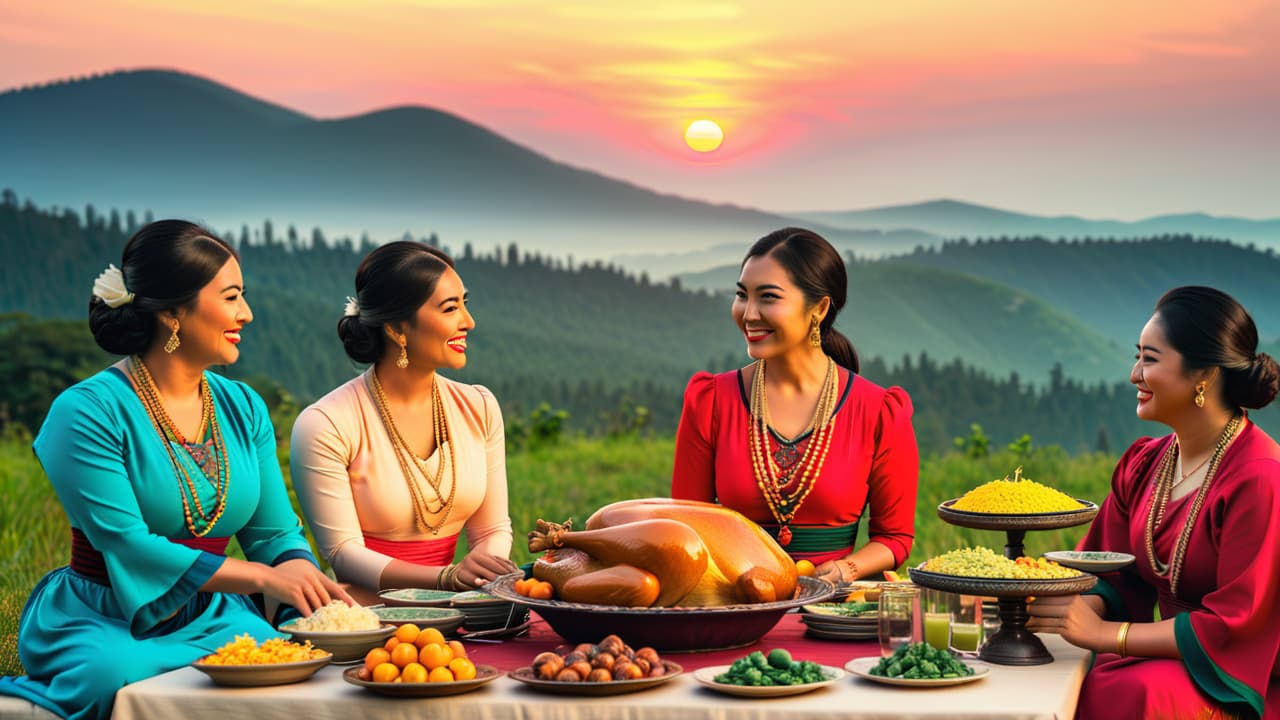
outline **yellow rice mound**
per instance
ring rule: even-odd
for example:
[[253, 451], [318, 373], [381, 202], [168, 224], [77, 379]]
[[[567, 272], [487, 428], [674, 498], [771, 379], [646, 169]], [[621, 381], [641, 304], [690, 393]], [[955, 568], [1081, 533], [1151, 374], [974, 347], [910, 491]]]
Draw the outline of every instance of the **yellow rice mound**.
[[1082, 573], [1042, 558], [1021, 557], [1016, 560], [1011, 560], [985, 547], [955, 549], [927, 561], [921, 567], [926, 571], [949, 575], [997, 579], [1052, 579], [1077, 577]]
[[202, 663], [210, 665], [263, 665], [296, 662], [326, 657], [330, 654], [323, 650], [313, 648], [310, 642], [299, 644], [279, 638], [270, 638], [259, 645], [248, 633], [237, 636], [233, 641], [221, 647], [213, 654], [202, 659]]
[[971, 490], [953, 503], [951, 509], [963, 511], [996, 514], [1029, 514], [1074, 511], [1083, 507], [1080, 502], [1062, 492], [1021, 476], [1021, 466], [1015, 470], [1014, 479], [1005, 478], [991, 481]]

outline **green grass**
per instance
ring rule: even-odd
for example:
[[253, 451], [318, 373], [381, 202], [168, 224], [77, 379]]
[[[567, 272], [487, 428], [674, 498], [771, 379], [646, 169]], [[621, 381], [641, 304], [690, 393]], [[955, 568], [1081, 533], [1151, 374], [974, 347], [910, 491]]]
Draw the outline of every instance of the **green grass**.
[[[520, 563], [532, 559], [524, 539], [538, 518], [560, 522], [571, 517], [578, 526], [599, 507], [619, 499], [669, 495], [674, 439], [666, 438], [570, 439], [554, 446], [509, 454], [507, 464], [511, 514], [515, 538], [513, 559]], [[48, 571], [68, 563], [69, 531], [65, 515], [31, 452], [29, 438], [0, 438], [0, 595], [0, 676], [22, 673], [16, 651], [17, 620], [23, 603], [34, 584]], [[936, 515], [936, 505], [984, 482], [1007, 475], [1020, 463], [1029, 477], [1079, 497], [1101, 502], [1106, 495], [1116, 457], [1104, 455], [1069, 456], [1058, 447], [1037, 448], [1024, 457], [1005, 452], [976, 460], [954, 453], [922, 458], [916, 522], [916, 542], [907, 565], [961, 545], [983, 544], [1000, 552], [1005, 540], [1001, 533], [960, 528], [944, 524]], [[1073, 547], [1086, 527], [1027, 534], [1026, 547], [1029, 554]], [[288, 453], [282, 449], [281, 458], [287, 481]]]

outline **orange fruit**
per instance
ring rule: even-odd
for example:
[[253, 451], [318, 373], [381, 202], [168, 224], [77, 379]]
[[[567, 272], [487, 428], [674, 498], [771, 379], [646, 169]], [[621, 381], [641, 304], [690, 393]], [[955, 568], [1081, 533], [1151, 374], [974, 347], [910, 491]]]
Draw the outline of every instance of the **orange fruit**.
[[447, 665], [453, 658], [453, 652], [447, 645], [438, 643], [425, 646], [421, 651], [419, 661], [429, 669], [433, 670]]
[[445, 643], [445, 639], [442, 633], [437, 629], [432, 627], [428, 627], [421, 630], [414, 642], [416, 646], [420, 649], [430, 644], [441, 644]]
[[453, 653], [453, 658], [467, 658], [467, 653], [462, 642], [457, 640], [451, 640], [446, 643]]
[[368, 652], [365, 659], [364, 666], [371, 672], [379, 665], [390, 662], [391, 657], [390, 652], [381, 647], [377, 647]]
[[517, 594], [528, 596], [528, 585], [534, 580], [521, 578], [521, 579], [516, 580], [513, 587]]
[[795, 562], [798, 574], [802, 576], [812, 576], [815, 570], [814, 564], [810, 561], [806, 559], [802, 559]]
[[420, 633], [420, 629], [416, 624], [410, 623], [405, 623], [398, 628], [394, 635], [398, 639], [403, 643], [414, 643]]
[[418, 649], [411, 643], [400, 643], [391, 653], [391, 662], [396, 666], [400, 668], [405, 668], [408, 664], [419, 661], [418, 653]]
[[401, 672], [400, 677], [403, 683], [423, 683], [428, 681], [428, 671], [424, 666], [416, 662], [412, 662], [405, 666]]
[[453, 673], [446, 667], [443, 666], [432, 669], [428, 677], [428, 681], [433, 683], [440, 682], [453, 682], [454, 678]]
[[538, 580], [529, 590], [528, 597], [535, 599], [540, 599], [549, 600], [553, 598], [554, 594], [554, 587], [548, 582]]
[[892, 570], [885, 570], [884, 573], [885, 579], [890, 582], [900, 582], [903, 580], [897, 572]]
[[452, 673], [455, 679], [460, 681], [474, 679], [477, 673], [475, 665], [469, 660], [464, 657], [459, 657], [450, 661], [448, 668]]
[[383, 647], [389, 652], [393, 651], [401, 642], [398, 638], [393, 635], [386, 642]]
[[389, 663], [384, 663], [375, 667], [372, 673], [373, 681], [381, 683], [386, 682], [392, 682], [398, 678], [400, 674], [400, 670], [396, 665]]

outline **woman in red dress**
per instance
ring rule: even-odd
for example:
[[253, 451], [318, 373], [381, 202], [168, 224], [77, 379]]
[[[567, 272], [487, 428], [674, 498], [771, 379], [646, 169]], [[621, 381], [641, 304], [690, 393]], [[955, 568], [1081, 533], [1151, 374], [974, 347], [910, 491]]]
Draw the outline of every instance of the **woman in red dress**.
[[1031, 630], [1059, 633], [1073, 644], [1099, 653], [1082, 687], [1077, 718], [1172, 718], [1280, 717], [1280, 536], [1280, 446], [1247, 418], [1243, 408], [1262, 408], [1276, 397], [1280, 371], [1272, 357], [1256, 351], [1259, 337], [1252, 319], [1233, 298], [1209, 287], [1180, 287], [1165, 294], [1142, 331], [1130, 380], [1137, 388], [1137, 416], [1172, 427], [1170, 436], [1138, 439], [1123, 455], [1113, 475], [1112, 489], [1079, 549], [1121, 551], [1136, 556], [1134, 565], [1102, 576], [1091, 595], [1038, 599], [1029, 606]]
[[[808, 559], [816, 565], [816, 574], [833, 582], [850, 581], [898, 567], [908, 556], [913, 540], [919, 456], [911, 423], [912, 401], [900, 387], [884, 389], [858, 375], [858, 357], [850, 341], [833, 328], [846, 299], [847, 275], [841, 256], [828, 242], [811, 231], [785, 227], [755, 242], [743, 263], [731, 312], [755, 363], [720, 375], [701, 372], [687, 386], [677, 438], [671, 497], [722, 503], [765, 527], [794, 559]], [[855, 550], [858, 524], [869, 513], [869, 542]]]

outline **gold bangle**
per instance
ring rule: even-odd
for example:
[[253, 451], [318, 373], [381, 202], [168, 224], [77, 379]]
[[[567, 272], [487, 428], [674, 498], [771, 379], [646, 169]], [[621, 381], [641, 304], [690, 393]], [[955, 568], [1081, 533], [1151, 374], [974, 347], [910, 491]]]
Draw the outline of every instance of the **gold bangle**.
[[455, 564], [449, 564], [440, 571], [437, 577], [436, 589], [441, 590], [447, 589], [444, 587], [445, 581], [456, 566]]
[[1126, 621], [1121, 624], [1117, 632], [1116, 640], [1117, 654], [1121, 657], [1127, 657], [1127, 636], [1132, 623]]

